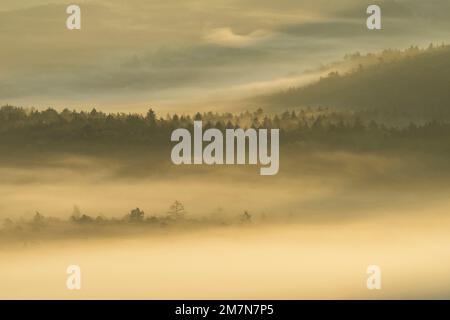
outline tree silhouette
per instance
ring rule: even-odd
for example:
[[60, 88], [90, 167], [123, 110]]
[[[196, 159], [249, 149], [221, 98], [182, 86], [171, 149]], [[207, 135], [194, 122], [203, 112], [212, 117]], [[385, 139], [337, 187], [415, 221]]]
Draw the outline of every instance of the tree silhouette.
[[45, 219], [43, 215], [38, 212], [36, 212], [33, 218], [33, 224], [37, 226], [40, 226], [44, 224]]
[[243, 211], [245, 212], [241, 215], [240, 219], [242, 223], [250, 223], [252, 218], [252, 217], [247, 211]]
[[184, 218], [186, 213], [185, 210], [185, 209], [182, 203], [176, 200], [170, 207], [168, 213], [170, 218], [177, 219]]
[[73, 221], [77, 223], [86, 224], [94, 222], [94, 219], [91, 217], [85, 214], [84, 214], [79, 217], [73, 216], [72, 217], [72, 221]]
[[127, 219], [131, 222], [142, 222], [144, 219], [144, 211], [140, 210], [139, 208], [135, 208], [128, 214]]

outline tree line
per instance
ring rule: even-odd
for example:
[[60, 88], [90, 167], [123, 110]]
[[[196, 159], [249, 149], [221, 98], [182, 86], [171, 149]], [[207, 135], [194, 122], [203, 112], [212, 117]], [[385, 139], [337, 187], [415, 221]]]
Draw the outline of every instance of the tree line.
[[[90, 146], [95, 148], [110, 147], [115, 148], [139, 146], [149, 149], [171, 147], [170, 134], [177, 128], [186, 128], [192, 130], [194, 120], [202, 120], [205, 128], [217, 128], [221, 130], [241, 128], [280, 128], [280, 144], [293, 143], [310, 143], [318, 145], [331, 146], [380, 147], [384, 146], [423, 145], [425, 141], [432, 141], [431, 145], [438, 145], [442, 148], [449, 147], [450, 122], [443, 120], [418, 121], [406, 121], [407, 117], [402, 111], [396, 115], [404, 120], [401, 125], [395, 125], [375, 119], [386, 113], [379, 110], [371, 109], [360, 111], [349, 111], [318, 107], [310, 107], [279, 113], [266, 113], [261, 109], [234, 114], [230, 113], [205, 112], [192, 115], [170, 114], [158, 117], [152, 108], [146, 114], [130, 113], [106, 113], [93, 109], [89, 112], [64, 109], [60, 112], [51, 108], [44, 110], [27, 109], [8, 105], [0, 108], [0, 147], [39, 149], [48, 151], [69, 149], [76, 151]], [[395, 115], [395, 110], [389, 110], [388, 115]]]

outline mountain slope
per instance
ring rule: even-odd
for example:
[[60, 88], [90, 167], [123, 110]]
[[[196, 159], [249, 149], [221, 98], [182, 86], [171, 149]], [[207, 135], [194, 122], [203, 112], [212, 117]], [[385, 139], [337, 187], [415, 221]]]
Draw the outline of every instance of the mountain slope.
[[376, 108], [383, 109], [397, 108], [406, 111], [434, 112], [444, 109], [450, 109], [450, 46], [442, 46], [421, 50], [413, 48], [404, 51], [386, 51], [378, 56], [378, 64], [361, 65], [353, 71], [344, 75], [334, 72], [314, 83], [305, 87], [293, 88], [283, 92], [257, 97], [254, 101], [270, 109], [303, 107], [304, 106], [320, 106], [351, 109], [355, 110]]

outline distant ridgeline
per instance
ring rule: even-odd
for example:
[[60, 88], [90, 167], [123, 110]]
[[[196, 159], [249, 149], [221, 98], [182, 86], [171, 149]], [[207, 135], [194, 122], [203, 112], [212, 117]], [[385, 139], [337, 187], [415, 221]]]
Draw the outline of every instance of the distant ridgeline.
[[[260, 96], [253, 99], [253, 103], [263, 107], [267, 110], [279, 110], [310, 106], [320, 106], [332, 108], [351, 110], [372, 110], [375, 117], [382, 113], [389, 118], [389, 113], [406, 118], [411, 117], [415, 119], [429, 119], [433, 118], [450, 120], [450, 46], [446, 45], [435, 46], [431, 44], [428, 49], [420, 49], [416, 47], [412, 47], [403, 51], [395, 50], [385, 50], [378, 54], [372, 54], [362, 55], [358, 53], [346, 56], [346, 60], [330, 67], [331, 73], [308, 86], [293, 88], [273, 94]], [[338, 73], [339, 66], [350, 63], [352, 70], [344, 74]]]
[[[145, 114], [107, 114], [94, 109], [89, 112], [64, 110], [60, 112], [50, 109], [41, 111], [3, 105], [0, 109], [0, 149], [19, 150], [30, 152], [34, 150], [43, 151], [95, 152], [103, 150], [134, 148], [139, 147], [150, 150], [165, 148], [170, 149], [173, 145], [170, 138], [172, 131], [178, 128], [186, 128], [193, 131], [193, 120], [201, 120], [205, 129], [216, 128], [223, 131], [227, 128], [280, 128], [280, 145], [295, 144], [302, 146], [312, 145], [316, 147], [377, 149], [394, 147], [421, 148], [436, 148], [440, 150], [450, 150], [450, 124], [443, 120], [421, 121], [414, 123], [401, 113], [377, 111], [348, 111], [325, 108], [306, 108], [294, 111], [287, 111], [277, 114], [266, 114], [260, 109], [253, 112], [246, 111], [239, 114], [224, 113], [220, 114], [209, 112], [193, 116], [176, 114], [158, 118], [152, 108]], [[382, 120], [385, 116], [389, 121], [375, 121], [374, 117]], [[391, 119], [397, 119], [399, 124], [393, 125]]]

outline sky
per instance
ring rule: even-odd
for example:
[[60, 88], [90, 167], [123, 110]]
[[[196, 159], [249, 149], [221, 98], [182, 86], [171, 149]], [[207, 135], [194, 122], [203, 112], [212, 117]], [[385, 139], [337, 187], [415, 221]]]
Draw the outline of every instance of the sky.
[[[317, 0], [91, 0], [74, 2], [53, 0], [1, 0], [0, 8], [0, 105], [10, 104], [25, 107], [88, 110], [95, 108], [112, 112], [143, 112], [151, 107], [160, 113], [177, 111], [192, 112], [203, 109], [224, 110], [236, 100], [262, 92], [283, 88], [309, 81], [305, 72], [342, 58], [346, 53], [379, 51], [388, 48], [404, 48], [413, 45], [426, 46], [431, 42], [448, 42], [450, 35], [450, 0], [388, 0], [382, 1], [348, 0], [331, 1]], [[366, 8], [371, 4], [380, 4], [383, 30], [371, 31], [366, 28]], [[81, 30], [66, 29], [67, 6], [74, 3], [81, 7]]]

